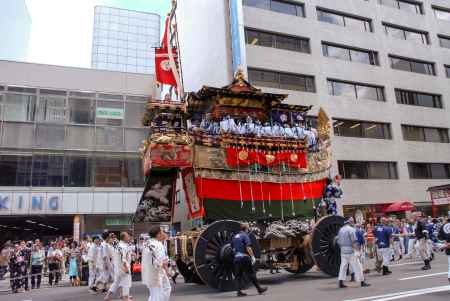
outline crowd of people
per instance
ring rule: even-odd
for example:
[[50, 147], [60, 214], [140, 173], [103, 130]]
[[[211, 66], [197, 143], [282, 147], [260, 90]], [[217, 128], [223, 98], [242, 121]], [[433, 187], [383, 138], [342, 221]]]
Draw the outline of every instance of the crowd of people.
[[[48, 275], [48, 285], [57, 286], [63, 276], [67, 276], [72, 286], [77, 286], [84, 283], [92, 293], [105, 293], [104, 300], [109, 301], [114, 294], [119, 293], [123, 301], [131, 300], [130, 291], [132, 283], [132, 274], [137, 271], [142, 277], [142, 282], [148, 287], [151, 301], [168, 301], [171, 293], [171, 281], [175, 283], [178, 273], [174, 264], [168, 259], [166, 242], [169, 235], [156, 225], [150, 229], [148, 236], [135, 240], [126, 232], [121, 232], [119, 239], [115, 233], [104, 232], [102, 236], [86, 237], [80, 242], [59, 238], [44, 245], [38, 238], [33, 242], [6, 243], [0, 254], [0, 281], [8, 272], [12, 292], [16, 293], [23, 289], [39, 289], [44, 275]], [[450, 282], [450, 219], [440, 218], [427, 218], [416, 212], [408, 219], [391, 218], [383, 217], [376, 221], [370, 220], [366, 223], [355, 223], [353, 218], [348, 218], [336, 237], [336, 241], [341, 253], [341, 264], [338, 279], [339, 288], [347, 287], [345, 282], [348, 276], [354, 281], [358, 281], [363, 288], [371, 285], [365, 280], [365, 274], [370, 273], [372, 269], [384, 275], [392, 274], [388, 266], [393, 262], [406, 258], [421, 258], [424, 263], [422, 270], [429, 270], [435, 253], [445, 251], [449, 261], [449, 272], [448, 277]], [[259, 285], [254, 268], [256, 261], [248, 234], [249, 230], [248, 224], [241, 224], [241, 231], [234, 236], [231, 243], [234, 253], [235, 274], [237, 282], [238, 296], [245, 296], [240, 279], [246, 278], [251, 280], [259, 293], [263, 293], [268, 289]], [[139, 271], [134, 269], [139, 265]]]
[[[153, 296], [148, 300], [168, 300], [170, 293], [170, 280], [175, 282], [178, 274], [176, 268], [169, 260], [163, 243], [167, 238], [167, 234], [158, 227], [154, 227], [150, 232], [148, 238], [142, 237], [134, 241], [127, 232], [121, 232], [119, 239], [115, 233], [105, 231], [101, 236], [90, 237], [86, 236], [79, 242], [69, 238], [59, 238], [44, 245], [39, 238], [31, 242], [22, 241], [15, 243], [9, 241], [5, 243], [0, 254], [0, 280], [9, 280], [12, 292], [17, 293], [23, 290], [40, 289], [44, 276], [48, 277], [48, 286], [57, 286], [65, 276], [69, 281], [71, 286], [87, 285], [90, 293], [102, 293], [106, 295], [104, 299], [109, 301], [115, 293], [120, 293], [122, 300], [130, 300], [129, 290], [132, 285], [132, 273], [142, 273], [143, 282], [153, 291]], [[154, 287], [160, 288], [159, 281], [164, 281], [164, 290], [158, 291]]]
[[359, 281], [362, 287], [369, 286], [365, 279], [364, 274], [370, 273], [370, 267], [385, 276], [392, 273], [389, 268], [390, 263], [404, 258], [421, 259], [424, 263], [422, 270], [431, 270], [431, 262], [434, 258], [436, 252], [445, 251], [449, 261], [449, 269], [448, 278], [450, 282], [450, 219], [440, 218], [427, 218], [417, 212], [407, 219], [381, 217], [377, 222], [371, 221], [365, 224], [355, 224], [353, 218], [348, 218], [344, 226], [340, 230], [337, 237], [337, 242], [341, 252], [341, 264], [338, 279], [339, 288], [346, 288], [344, 282], [349, 274], [352, 281]]

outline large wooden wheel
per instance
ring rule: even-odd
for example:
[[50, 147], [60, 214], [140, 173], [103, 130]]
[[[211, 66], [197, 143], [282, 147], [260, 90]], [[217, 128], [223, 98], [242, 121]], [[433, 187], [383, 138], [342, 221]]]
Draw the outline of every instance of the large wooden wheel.
[[314, 260], [321, 271], [331, 276], [337, 276], [339, 272], [340, 260], [340, 251], [339, 247], [336, 243], [336, 237], [340, 229], [344, 224], [345, 219], [341, 216], [334, 216], [327, 216], [320, 219], [315, 226], [312, 233], [312, 251]]
[[[227, 220], [215, 222], [208, 226], [199, 236], [194, 249], [194, 262], [197, 273], [204, 283], [213, 288], [223, 291], [228, 291], [235, 290], [236, 286], [234, 274], [233, 255], [231, 247], [231, 241], [234, 235], [240, 231], [240, 223], [235, 221]], [[255, 253], [259, 253], [259, 245], [254, 236], [250, 235]]]
[[297, 268], [293, 269], [287, 269], [285, 270], [291, 273], [298, 274], [305, 273], [311, 269], [315, 264], [314, 260], [312, 256], [311, 245], [311, 240], [310, 235], [305, 235], [303, 244], [295, 249], [293, 255], [298, 263], [298, 264]]

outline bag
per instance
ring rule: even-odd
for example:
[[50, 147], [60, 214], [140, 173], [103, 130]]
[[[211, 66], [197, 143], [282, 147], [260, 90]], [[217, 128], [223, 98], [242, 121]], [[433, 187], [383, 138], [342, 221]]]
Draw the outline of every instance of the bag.
[[134, 263], [132, 266], [132, 273], [141, 273], [141, 264], [139, 263]]

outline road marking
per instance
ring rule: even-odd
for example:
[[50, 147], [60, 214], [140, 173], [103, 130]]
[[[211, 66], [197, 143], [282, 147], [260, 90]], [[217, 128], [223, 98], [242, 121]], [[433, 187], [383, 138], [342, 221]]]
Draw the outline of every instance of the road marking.
[[399, 299], [404, 297], [421, 295], [430, 293], [450, 290], [450, 285], [445, 285], [447, 286], [442, 286], [438, 287], [422, 289], [417, 290], [405, 291], [387, 294], [383, 295], [379, 295], [373, 296], [354, 299], [347, 299], [343, 301], [365, 301], [369, 300], [376, 301], [385, 301]]
[[427, 290], [419, 291], [415, 291], [417, 292], [412, 291], [409, 293], [399, 295], [385, 298], [380, 299], [376, 299], [376, 301], [387, 301], [399, 299], [403, 298], [416, 296], [434, 293], [439, 292], [450, 291], [450, 285], [442, 287], [431, 288]]
[[449, 272], [442, 272], [438, 273], [428, 274], [422, 275], [409, 277], [397, 279], [401, 281], [414, 279], [421, 278], [431, 277], [439, 275], [444, 275], [448, 273]]
[[412, 265], [423, 263], [422, 261], [416, 261], [412, 262], [401, 263], [395, 264], [390, 264], [389, 267], [395, 267], [399, 266]]

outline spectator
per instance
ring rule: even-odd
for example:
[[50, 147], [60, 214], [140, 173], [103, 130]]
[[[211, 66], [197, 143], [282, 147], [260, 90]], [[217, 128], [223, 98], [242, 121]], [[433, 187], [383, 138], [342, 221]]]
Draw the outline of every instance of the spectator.
[[45, 252], [43, 248], [39, 239], [36, 239], [33, 247], [31, 253], [31, 288], [34, 289], [36, 288], [39, 289], [41, 284], [41, 281], [43, 266], [45, 259]]
[[51, 247], [48, 251], [47, 257], [49, 270], [49, 286], [58, 285], [61, 275], [61, 265], [63, 256], [62, 252], [57, 243], [53, 243], [52, 242]]
[[79, 284], [79, 277], [81, 268], [81, 253], [79, 248], [77, 242], [72, 242], [71, 247], [69, 251], [69, 275], [71, 286], [78, 286]]

